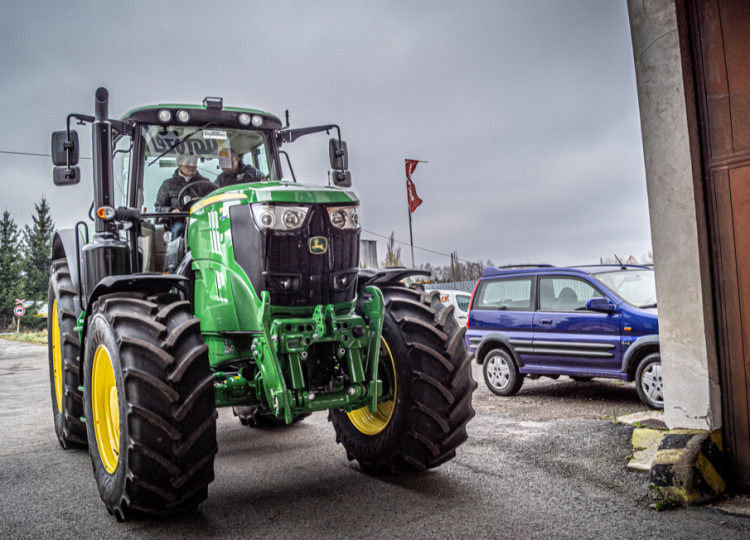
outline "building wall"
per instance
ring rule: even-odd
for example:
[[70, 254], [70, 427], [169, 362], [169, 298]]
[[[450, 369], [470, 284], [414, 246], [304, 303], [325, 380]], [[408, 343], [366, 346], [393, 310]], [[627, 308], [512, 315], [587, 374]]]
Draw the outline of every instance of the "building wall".
[[694, 105], [690, 88], [686, 89], [678, 26], [678, 14], [674, 0], [628, 1], [639, 101], [656, 278], [665, 402], [665, 421], [670, 428], [717, 429], [722, 426], [720, 385], [717, 361], [706, 212], [701, 180], [700, 145], [690, 133], [689, 123], [694, 121]]

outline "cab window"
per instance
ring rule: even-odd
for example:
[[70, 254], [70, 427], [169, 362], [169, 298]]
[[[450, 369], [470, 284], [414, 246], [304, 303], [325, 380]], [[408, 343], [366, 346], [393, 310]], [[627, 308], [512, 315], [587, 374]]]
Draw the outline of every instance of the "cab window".
[[139, 197], [142, 209], [148, 212], [154, 212], [157, 195], [162, 184], [177, 172], [177, 157], [188, 155], [197, 159], [197, 173], [213, 183], [231, 161], [230, 154], [236, 152], [244, 165], [250, 165], [260, 172], [264, 180], [277, 180], [276, 166], [273, 161], [271, 148], [267, 132], [229, 128], [208, 128], [204, 129], [194, 126], [170, 126], [149, 125], [141, 127], [144, 147], [143, 190]]

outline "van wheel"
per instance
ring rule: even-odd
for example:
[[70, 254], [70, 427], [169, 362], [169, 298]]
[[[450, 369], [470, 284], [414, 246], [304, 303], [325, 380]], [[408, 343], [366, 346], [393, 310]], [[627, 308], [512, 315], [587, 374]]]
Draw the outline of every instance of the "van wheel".
[[483, 372], [485, 382], [490, 391], [497, 395], [504, 396], [509, 396], [518, 392], [523, 384], [524, 375], [520, 374], [516, 363], [508, 352], [503, 349], [499, 348], [490, 351], [485, 357], [483, 364]]
[[643, 403], [653, 409], [664, 409], [664, 403], [661, 365], [659, 353], [653, 353], [644, 357], [640, 362], [637, 369], [635, 378], [637, 391], [639, 396]]

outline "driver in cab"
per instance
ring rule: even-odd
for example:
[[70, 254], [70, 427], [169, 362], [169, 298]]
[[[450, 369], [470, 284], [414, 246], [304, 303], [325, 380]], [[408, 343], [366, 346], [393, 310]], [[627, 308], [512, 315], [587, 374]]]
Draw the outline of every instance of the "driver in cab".
[[[198, 157], [193, 155], [181, 154], [177, 156], [177, 168], [172, 177], [165, 180], [159, 189], [155, 203], [156, 212], [177, 212], [183, 209], [178, 197], [181, 191], [191, 185], [191, 189], [186, 189], [184, 197], [201, 198], [216, 189], [212, 182], [198, 173], [197, 169]], [[185, 224], [184, 219], [173, 219], [170, 224], [173, 239], [181, 236], [184, 230]]]

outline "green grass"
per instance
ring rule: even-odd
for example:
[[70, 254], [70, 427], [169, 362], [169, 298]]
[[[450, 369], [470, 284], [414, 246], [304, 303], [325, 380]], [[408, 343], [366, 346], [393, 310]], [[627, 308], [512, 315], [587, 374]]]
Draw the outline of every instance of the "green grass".
[[23, 342], [41, 345], [47, 345], [47, 330], [42, 330], [44, 331], [23, 332], [7, 334], [0, 336], [0, 338], [6, 339], [12, 341]]

